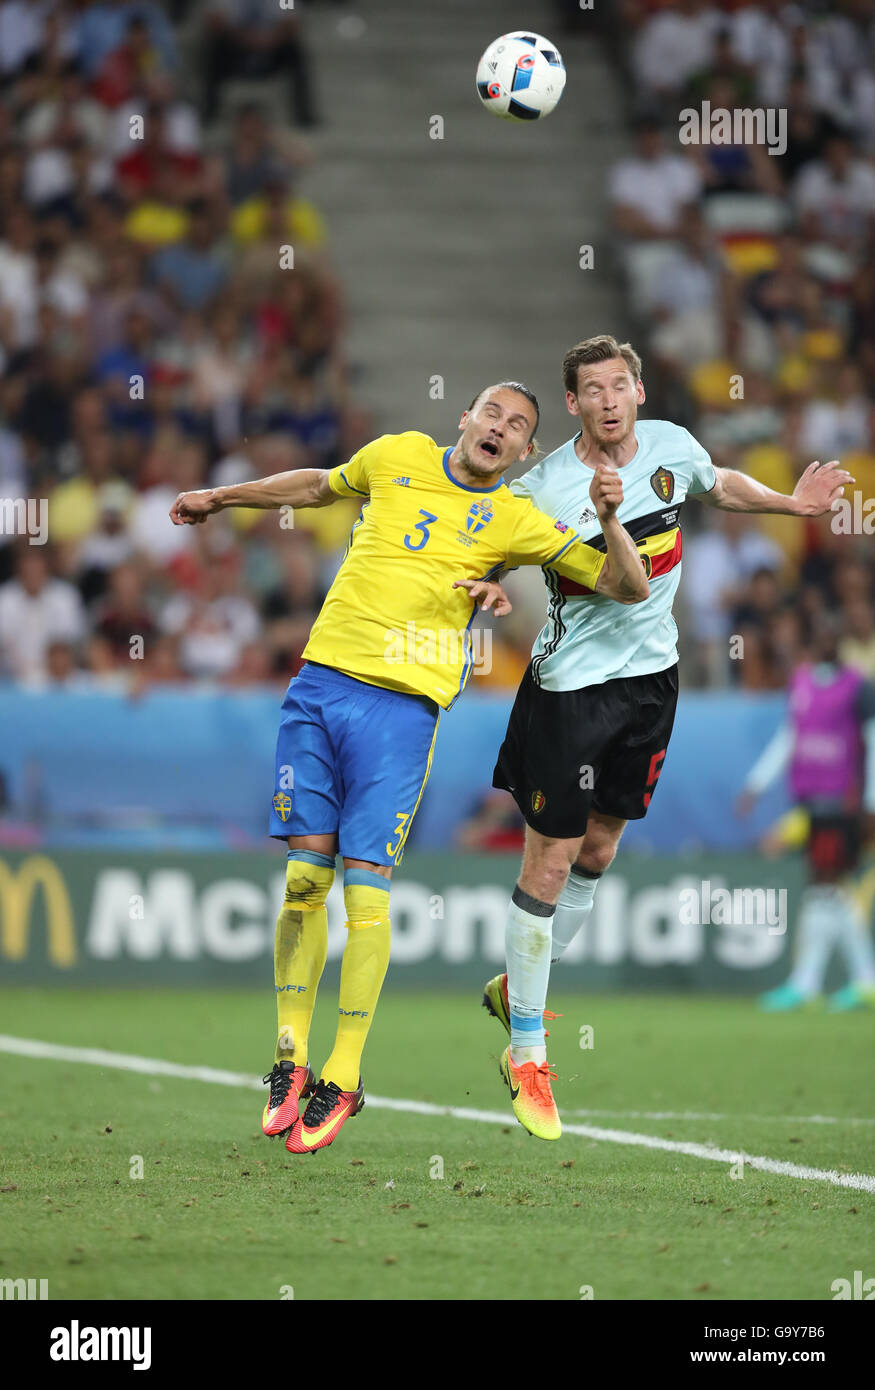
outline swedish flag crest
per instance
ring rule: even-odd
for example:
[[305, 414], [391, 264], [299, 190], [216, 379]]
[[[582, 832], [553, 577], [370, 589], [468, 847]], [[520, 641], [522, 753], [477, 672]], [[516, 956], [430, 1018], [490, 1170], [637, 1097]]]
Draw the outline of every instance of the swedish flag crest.
[[466, 517], [466, 530], [470, 533], [476, 533], [482, 530], [494, 517], [494, 509], [491, 501], [487, 500], [473, 501]]

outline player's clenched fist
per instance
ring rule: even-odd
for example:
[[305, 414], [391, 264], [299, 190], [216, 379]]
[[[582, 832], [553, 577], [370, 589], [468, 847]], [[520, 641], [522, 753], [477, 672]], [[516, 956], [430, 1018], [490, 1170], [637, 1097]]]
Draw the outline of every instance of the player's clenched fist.
[[610, 520], [616, 513], [617, 509], [623, 500], [623, 491], [622, 482], [618, 471], [608, 465], [600, 464], [595, 467], [594, 475], [589, 491], [600, 521], [604, 522]]
[[170, 511], [170, 517], [175, 525], [190, 524], [199, 524], [205, 521], [210, 514], [221, 508], [212, 489], [205, 489], [179, 494]]

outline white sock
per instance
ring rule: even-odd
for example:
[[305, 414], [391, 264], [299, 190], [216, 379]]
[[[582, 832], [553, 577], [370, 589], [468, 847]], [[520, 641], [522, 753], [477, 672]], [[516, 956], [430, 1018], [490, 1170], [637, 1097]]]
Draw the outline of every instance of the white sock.
[[556, 963], [578, 933], [592, 910], [594, 896], [601, 874], [592, 874], [572, 866], [556, 907], [552, 929], [552, 963]]
[[840, 924], [837, 934], [839, 948], [846, 961], [850, 982], [863, 985], [875, 985], [875, 952], [863, 912], [852, 890], [840, 887], [837, 891], [836, 914]]
[[543, 1023], [550, 969], [551, 927], [555, 906], [530, 896], [517, 886], [514, 890], [508, 912], [505, 938], [511, 1031], [510, 1057], [517, 1066], [530, 1061], [540, 1064], [547, 1060]]
[[828, 962], [841, 930], [841, 912], [837, 910], [837, 896], [834, 887], [826, 885], [815, 885], [806, 889], [798, 919], [796, 961], [789, 980], [803, 995], [812, 996], [822, 992]]

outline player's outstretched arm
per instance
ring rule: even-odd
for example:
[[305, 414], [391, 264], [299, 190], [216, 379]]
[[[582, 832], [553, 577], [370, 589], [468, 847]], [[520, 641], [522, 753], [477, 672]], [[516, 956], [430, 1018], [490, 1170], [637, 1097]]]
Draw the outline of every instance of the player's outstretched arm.
[[837, 459], [824, 464], [817, 460], [810, 464], [799, 479], [792, 495], [785, 495], [771, 489], [745, 474], [731, 469], [715, 468], [716, 484], [709, 492], [688, 494], [709, 505], [727, 510], [758, 513], [779, 513], [803, 517], [820, 515], [832, 509], [833, 502], [843, 494], [844, 487], [856, 481], [841, 465]]
[[792, 728], [789, 722], [784, 722], [779, 727], [752, 767], [745, 780], [742, 791], [737, 799], [735, 807], [736, 813], [740, 818], [746, 818], [752, 811], [759, 797], [770, 787], [785, 770], [790, 760], [793, 744]]
[[299, 469], [281, 473], [246, 483], [179, 494], [170, 511], [171, 520], [177, 525], [203, 523], [209, 515], [229, 507], [245, 507], [263, 509], [272, 509], [288, 506], [301, 508], [326, 506], [338, 500], [338, 495], [328, 486], [329, 471], [318, 469]]

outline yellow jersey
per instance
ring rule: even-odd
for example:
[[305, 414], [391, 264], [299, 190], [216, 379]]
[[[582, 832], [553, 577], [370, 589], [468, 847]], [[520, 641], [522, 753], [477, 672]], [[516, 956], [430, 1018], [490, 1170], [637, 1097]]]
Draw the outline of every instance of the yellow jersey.
[[303, 659], [334, 668], [366, 683], [428, 698], [448, 709], [464, 688], [473, 664], [472, 623], [478, 607], [464, 589], [452, 589], [455, 579], [484, 579], [503, 568], [529, 564], [547, 566], [593, 589], [606, 559], [604, 554], [579, 541], [575, 532], [512, 493], [502, 480], [488, 488], [473, 488], [457, 482], [448, 468], [453, 446], [444, 449], [423, 433], [412, 431], [376, 439], [329, 473], [329, 488], [339, 496], [362, 498], [362, 512], [353, 526], [344, 558], [309, 637]]

